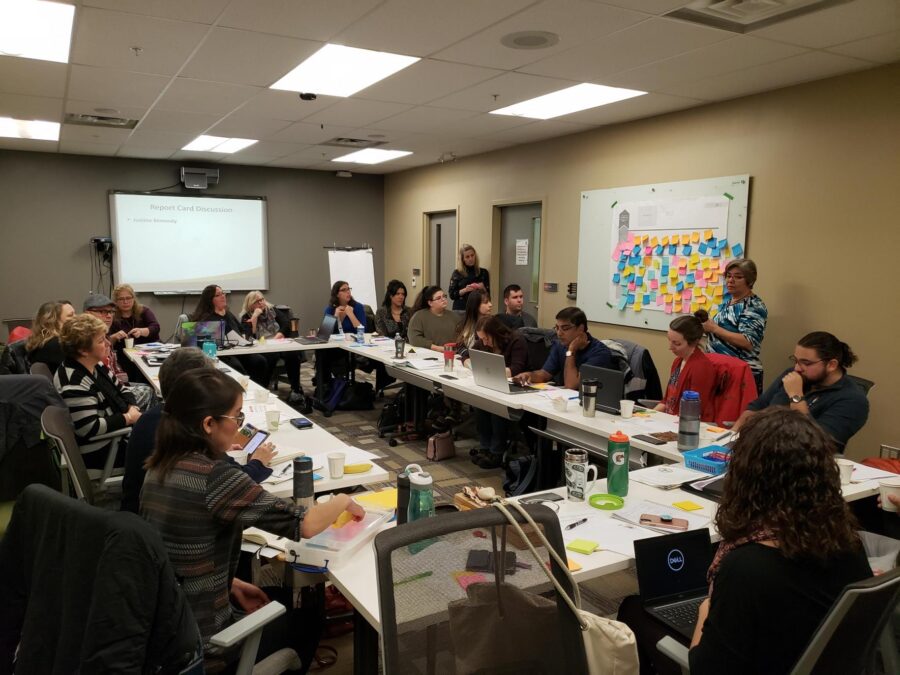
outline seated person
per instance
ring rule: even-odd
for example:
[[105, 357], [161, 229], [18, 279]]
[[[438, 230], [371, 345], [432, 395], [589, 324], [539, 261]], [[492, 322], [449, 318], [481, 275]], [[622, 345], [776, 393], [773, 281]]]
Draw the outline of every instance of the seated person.
[[[110, 372], [103, 362], [109, 350], [106, 324], [90, 314], [85, 313], [74, 317], [63, 326], [60, 338], [64, 359], [54, 378], [54, 384], [68, 407], [73, 421], [76, 439], [87, 467], [93, 469], [103, 469], [107, 458], [106, 450], [112, 445], [110, 440], [91, 441], [92, 437], [116, 431], [132, 425], [140, 418], [141, 414], [134, 397]], [[117, 466], [124, 464], [124, 454], [120, 449], [117, 459]]]
[[[145, 414], [135, 423], [126, 449], [125, 472], [123, 477], [121, 510], [138, 513], [140, 494], [145, 475], [144, 463], [153, 452], [156, 444], [156, 433], [162, 416], [163, 406], [157, 405]], [[214, 363], [197, 347], [185, 347], [175, 351], [164, 362], [159, 371], [160, 390], [164, 400], [177, 378], [188, 371], [204, 368], [214, 368]], [[260, 445], [244, 465], [237, 466], [255, 482], [260, 483], [271, 475], [272, 470], [268, 465], [275, 453], [274, 444], [267, 442]], [[228, 455], [224, 455], [226, 461], [235, 461]]]
[[[166, 398], [155, 450], [147, 462], [147, 474], [141, 496], [140, 514], [157, 528], [167, 549], [170, 562], [182, 584], [203, 641], [206, 672], [221, 672], [238, 657], [237, 650], [222, 650], [209, 644], [210, 637], [236, 620], [232, 602], [248, 613], [268, 603], [271, 598], [286, 600], [286, 607], [294, 608], [290, 592], [277, 595], [281, 589], [264, 590], [233, 576], [238, 563], [242, 529], [252, 526], [296, 540], [312, 537], [325, 529], [345, 511], [359, 521], [366, 512], [346, 494], [336, 494], [329, 502], [306, 509], [270, 494], [224, 457], [243, 421], [243, 392], [239, 384], [218, 370], [202, 368], [189, 371], [176, 380]], [[276, 650], [290, 645], [299, 651], [306, 672], [313, 655], [301, 649], [304, 632], [299, 613], [291, 610], [264, 629], [257, 658], [261, 659]]]
[[113, 291], [113, 297], [115, 301], [115, 314], [110, 329], [110, 339], [115, 345], [126, 338], [133, 338], [136, 345], [159, 341], [160, 331], [160, 325], [153, 312], [136, 300], [134, 291], [132, 286], [128, 284], [118, 284]]
[[534, 317], [530, 314], [524, 311], [524, 293], [520, 285], [514, 284], [510, 284], [504, 288], [503, 295], [505, 308], [505, 312], [497, 315], [503, 323], [513, 330], [524, 327], [533, 328], [537, 328], [537, 323]]
[[791, 360], [794, 365], [782, 373], [759, 398], [751, 403], [748, 410], [743, 413], [734, 425], [734, 431], [739, 430], [753, 414], [771, 406], [787, 406], [811, 417], [831, 436], [835, 443], [838, 451], [842, 451], [848, 440], [865, 425], [869, 411], [869, 404], [865, 392], [845, 372], [858, 360], [848, 345], [827, 332], [817, 331], [808, 334], [799, 340]]
[[558, 340], [552, 344], [549, 356], [541, 369], [520, 374], [513, 379], [520, 384], [540, 383], [553, 381], [570, 389], [580, 390], [580, 374], [579, 370], [582, 365], [589, 365], [615, 369], [615, 365], [610, 351], [602, 342], [591, 336], [587, 329], [587, 319], [585, 313], [577, 307], [566, 307], [557, 314], [555, 328]]
[[365, 306], [352, 298], [352, 290], [347, 282], [339, 280], [332, 285], [329, 303], [325, 308], [324, 313], [336, 317], [338, 326], [334, 332], [338, 332], [338, 328], [342, 329], [345, 334], [355, 335], [359, 326], [366, 330], [366, 321]]
[[[268, 302], [260, 291], [251, 291], [246, 295], [242, 308], [241, 322], [245, 325], [244, 333], [254, 338], [281, 339], [291, 333], [290, 317], [278, 310]], [[262, 355], [267, 363], [268, 373], [265, 379], [268, 383], [279, 359], [283, 360], [291, 391], [287, 402], [292, 405], [306, 403], [300, 382], [300, 366], [303, 352], [295, 351], [285, 351]]]
[[407, 296], [407, 290], [403, 282], [396, 279], [389, 281], [382, 305], [375, 314], [375, 330], [381, 336], [393, 338], [399, 333], [404, 340], [408, 339], [408, 327], [411, 315], [409, 307], [405, 303]]
[[701, 409], [701, 420], [705, 422], [715, 422], [715, 399], [714, 394], [717, 382], [717, 373], [714, 365], [698, 346], [704, 335], [703, 325], [698, 317], [687, 315], [676, 318], [671, 322], [667, 335], [670, 350], [675, 356], [663, 401], [655, 409], [673, 415], [679, 415], [681, 398], [684, 391], [695, 391], [700, 395]]
[[69, 301], [50, 301], [41, 305], [37, 312], [32, 325], [32, 333], [27, 339], [25, 347], [30, 364], [39, 363], [45, 363], [53, 374], [64, 359], [59, 340], [59, 335], [63, 325], [75, 315], [75, 310]]
[[434, 351], [443, 352], [444, 344], [454, 343], [458, 321], [457, 315], [448, 309], [448, 299], [443, 290], [438, 286], [429, 286], [424, 288], [417, 298], [413, 306], [408, 332], [409, 342], [413, 347], [424, 347]]
[[[229, 309], [227, 303], [227, 296], [221, 287], [211, 284], [204, 288], [194, 312], [190, 317], [190, 321], [223, 321], [225, 325], [225, 333], [233, 331], [240, 335], [244, 335], [245, 327]], [[220, 360], [242, 373], [249, 375], [253, 382], [268, 389], [270, 372], [268, 362], [262, 354], [246, 354], [239, 356], [219, 356]]]
[[477, 338], [475, 326], [482, 316], [490, 316], [493, 307], [489, 293], [477, 289], [466, 296], [466, 307], [462, 318], [458, 324], [455, 339], [457, 351], [461, 354], [465, 353], [475, 342]]

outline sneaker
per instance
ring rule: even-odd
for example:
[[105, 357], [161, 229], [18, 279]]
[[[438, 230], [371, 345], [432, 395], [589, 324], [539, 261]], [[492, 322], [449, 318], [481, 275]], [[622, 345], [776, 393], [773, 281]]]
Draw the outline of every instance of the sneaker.
[[488, 455], [477, 459], [479, 460], [475, 463], [482, 469], [496, 469], [502, 467], [502, 457], [500, 456]]
[[305, 397], [302, 391], [292, 391], [287, 399], [287, 403], [290, 405], [302, 404], [305, 403]]

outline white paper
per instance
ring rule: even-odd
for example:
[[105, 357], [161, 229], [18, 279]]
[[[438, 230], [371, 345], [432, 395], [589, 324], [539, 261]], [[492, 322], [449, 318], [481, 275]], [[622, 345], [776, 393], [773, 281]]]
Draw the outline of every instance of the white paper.
[[[706, 516], [682, 511], [676, 507], [663, 505], [648, 501], [638, 501], [627, 505], [619, 510], [612, 513], [612, 517], [623, 520], [634, 525], [639, 525], [641, 514], [648, 514], [660, 516], [667, 515], [687, 520], [689, 530], [699, 529], [708, 525], [710, 519]], [[654, 528], [647, 525], [641, 525], [645, 528], [668, 534], [677, 531], [665, 528]]]
[[664, 487], [677, 486], [690, 481], [699, 480], [707, 476], [707, 474], [674, 464], [643, 468], [629, 473], [629, 479], [647, 485], [655, 487]]
[[[588, 522], [571, 530], [563, 530], [563, 539], [566, 544], [577, 539], [584, 539], [595, 542], [599, 545], [599, 549], [614, 552], [633, 559], [634, 555], [633, 541], [640, 539], [658, 536], [657, 532], [644, 527], [632, 525], [615, 519], [602, 516], [588, 516]], [[574, 522], [580, 518], [560, 518], [563, 529], [568, 521]]]
[[425, 370], [442, 369], [444, 366], [442, 357], [435, 360], [413, 359], [408, 361], [409, 367], [419, 370]]
[[881, 470], [854, 462], [853, 465], [853, 470], [851, 478], [851, 483], [859, 483], [877, 480], [900, 477], [900, 475], [893, 473]]
[[529, 239], [517, 239], [515, 251], [516, 252], [515, 263], [518, 266], [528, 266], [528, 261]]

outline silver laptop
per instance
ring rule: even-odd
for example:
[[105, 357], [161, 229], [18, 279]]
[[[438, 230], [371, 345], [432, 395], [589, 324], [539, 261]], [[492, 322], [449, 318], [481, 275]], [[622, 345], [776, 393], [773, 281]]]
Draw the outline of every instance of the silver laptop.
[[335, 316], [325, 314], [315, 337], [298, 337], [293, 339], [298, 343], [304, 345], [321, 344], [328, 343], [335, 330], [337, 320]]
[[505, 359], [503, 355], [473, 349], [469, 351], [474, 379], [476, 384], [501, 393], [511, 394], [532, 393], [537, 390], [533, 388], [510, 383], [506, 375]]

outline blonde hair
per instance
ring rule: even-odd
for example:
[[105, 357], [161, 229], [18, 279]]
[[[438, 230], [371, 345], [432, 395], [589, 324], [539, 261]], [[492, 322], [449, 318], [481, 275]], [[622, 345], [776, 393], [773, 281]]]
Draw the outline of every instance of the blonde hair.
[[[255, 290], [249, 292], [245, 297], [242, 305], [241, 314], [251, 313], [251, 306], [261, 299], [265, 299], [264, 295], [261, 291]], [[266, 309], [270, 309], [274, 306], [266, 300]]]
[[115, 313], [115, 318], [119, 319], [123, 318], [119, 309], [117, 302], [117, 297], [120, 292], [124, 291], [130, 294], [134, 299], [134, 303], [132, 309], [132, 316], [136, 319], [141, 317], [144, 308], [137, 298], [133, 288], [130, 284], [118, 284], [114, 289], [112, 298], [116, 306]]
[[60, 343], [65, 356], [76, 360], [82, 353], [90, 350], [95, 336], [99, 333], [107, 334], [107, 327], [105, 322], [95, 316], [88, 313], [83, 313], [76, 316], [64, 325], [60, 334]]
[[37, 311], [33, 322], [31, 335], [28, 338], [26, 344], [26, 350], [31, 351], [44, 345], [53, 338], [59, 336], [60, 332], [60, 321], [64, 303], [57, 301], [50, 301], [42, 304]]
[[464, 243], [459, 249], [457, 269], [461, 274], [466, 274], [466, 266], [463, 260], [466, 252], [470, 250], [475, 253], [475, 261], [473, 266], [476, 274], [480, 274], [480, 267], [479, 258], [476, 249], [470, 244]]

